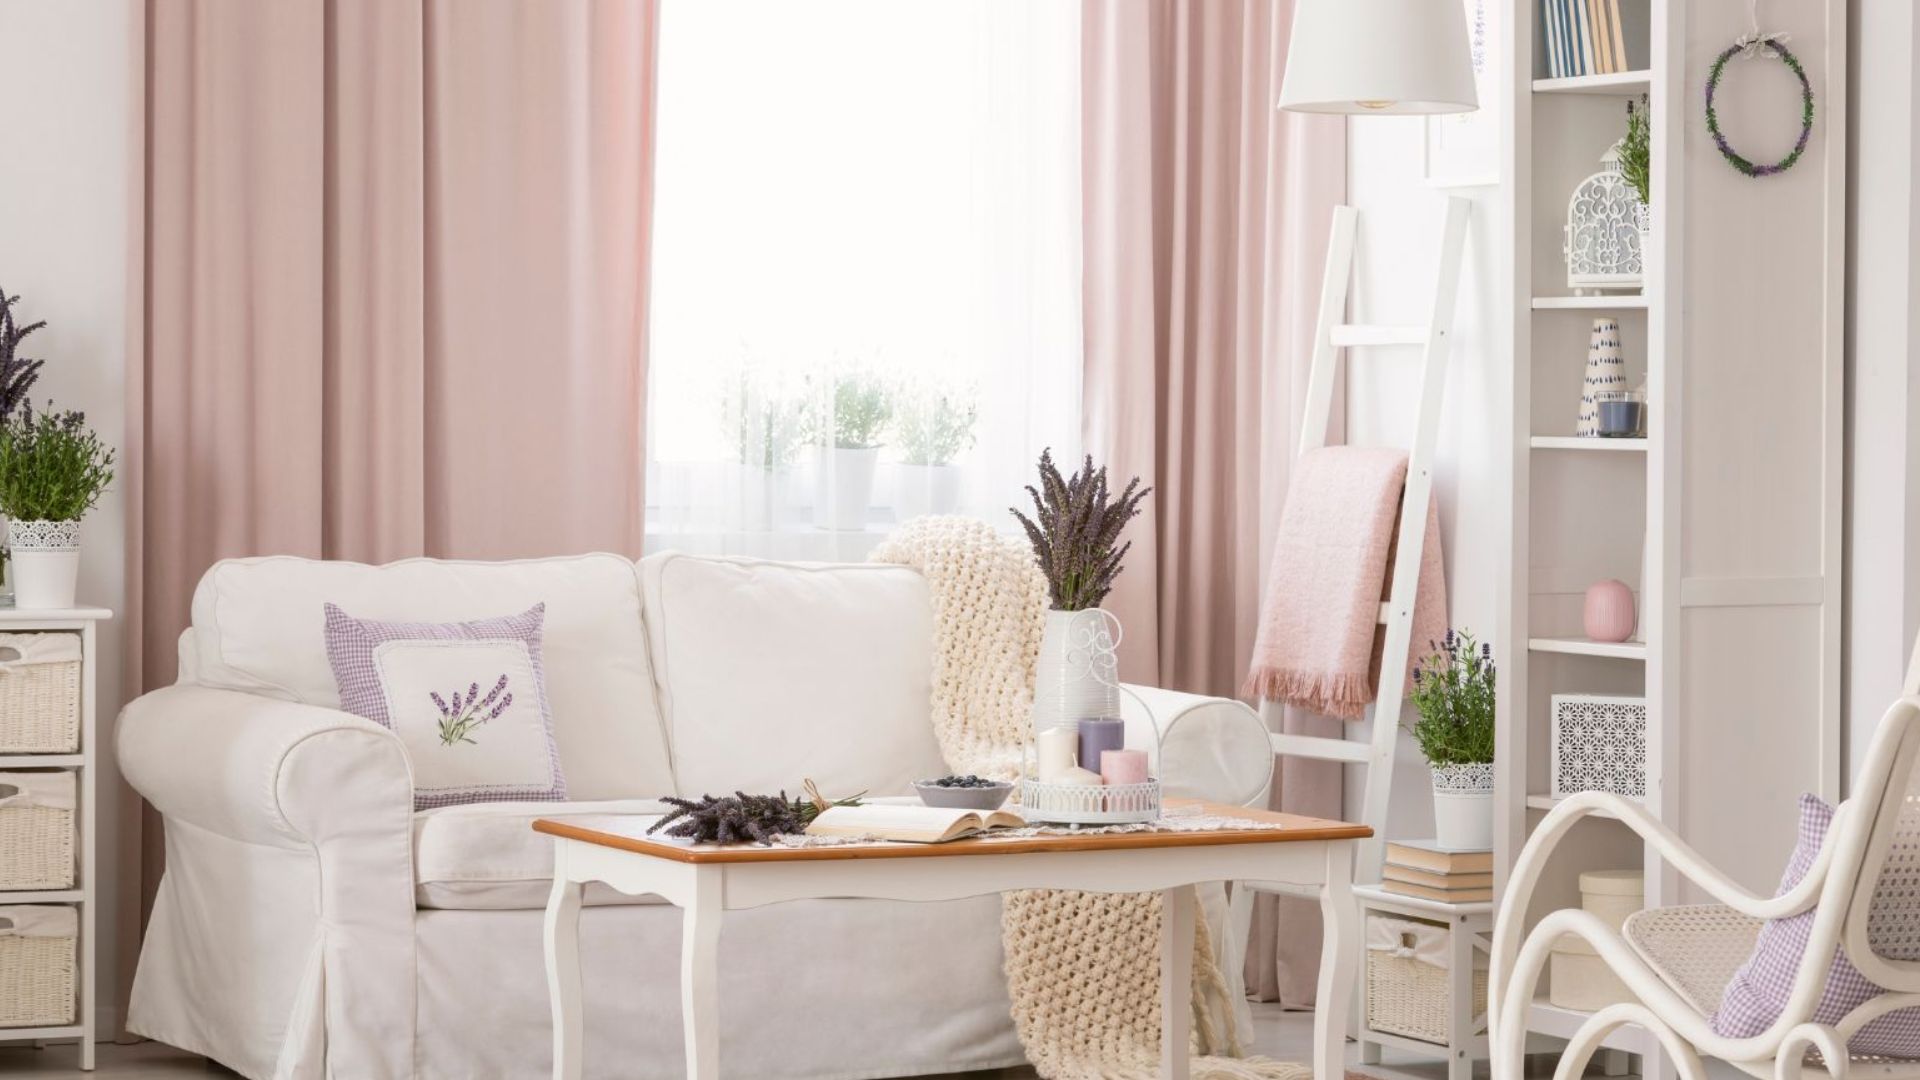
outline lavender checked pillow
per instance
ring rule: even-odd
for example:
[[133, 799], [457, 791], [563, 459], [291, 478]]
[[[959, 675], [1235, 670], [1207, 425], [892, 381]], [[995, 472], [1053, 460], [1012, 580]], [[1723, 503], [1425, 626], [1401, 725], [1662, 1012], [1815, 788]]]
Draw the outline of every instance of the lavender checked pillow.
[[544, 603], [517, 615], [446, 624], [359, 620], [330, 603], [325, 605], [325, 640], [343, 709], [383, 725], [398, 734], [411, 760], [417, 809], [486, 801], [563, 800], [566, 792], [554, 739], [541, 659]]
[[[1768, 921], [1761, 929], [1750, 957], [1734, 974], [1711, 1021], [1712, 1030], [1723, 1037], [1744, 1038], [1761, 1034], [1777, 1020], [1786, 1007], [1800, 962], [1808, 945], [1815, 912], [1810, 910], [1799, 915]], [[1848, 1043], [1855, 1055], [1881, 1055], [1905, 1058], [1920, 1057], [1920, 1007], [1893, 1011], [1865, 1025]], [[1860, 1005], [1886, 992], [1860, 973], [1837, 946], [1813, 1020], [1823, 1024], [1834, 1024]], [[1776, 895], [1792, 890], [1806, 876], [1822, 846], [1834, 814], [1833, 808], [1813, 794], [1802, 794], [1797, 845], [1790, 858]]]

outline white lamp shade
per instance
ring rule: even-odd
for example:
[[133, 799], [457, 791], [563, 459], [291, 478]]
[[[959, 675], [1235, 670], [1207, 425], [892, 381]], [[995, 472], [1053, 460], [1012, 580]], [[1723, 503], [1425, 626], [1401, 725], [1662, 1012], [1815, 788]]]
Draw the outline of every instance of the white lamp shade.
[[1461, 0], [1297, 0], [1279, 106], [1290, 111], [1344, 114], [1431, 114], [1467, 112], [1479, 108]]

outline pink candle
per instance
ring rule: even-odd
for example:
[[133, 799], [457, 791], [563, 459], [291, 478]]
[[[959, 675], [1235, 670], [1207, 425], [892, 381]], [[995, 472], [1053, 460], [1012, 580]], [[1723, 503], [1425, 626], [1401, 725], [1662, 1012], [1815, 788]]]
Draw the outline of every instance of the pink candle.
[[1148, 755], [1144, 750], [1103, 750], [1100, 763], [1102, 777], [1108, 785], [1145, 783], [1148, 778]]

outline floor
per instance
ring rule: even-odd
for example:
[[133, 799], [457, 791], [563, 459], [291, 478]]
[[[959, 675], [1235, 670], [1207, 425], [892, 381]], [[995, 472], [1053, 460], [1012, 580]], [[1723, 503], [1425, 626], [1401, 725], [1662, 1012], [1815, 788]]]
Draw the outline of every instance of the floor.
[[[102, 1080], [184, 1080], [188, 1078], [232, 1077], [236, 1074], [198, 1058], [151, 1042], [128, 1046], [104, 1045], [99, 1048], [97, 1070], [91, 1075]], [[1255, 1004], [1256, 1051], [1284, 1060], [1305, 1060], [1310, 1054], [1312, 1014], [1283, 1011], [1274, 1006]], [[0, 1080], [75, 1080], [88, 1075], [73, 1068], [74, 1052], [69, 1046], [50, 1046], [41, 1050], [30, 1047], [0, 1047]], [[1409, 1055], [1388, 1051], [1384, 1064], [1354, 1070], [1359, 1074], [1389, 1080], [1445, 1080], [1445, 1065], [1436, 1061], [1418, 1061]], [[973, 1073], [926, 1080], [1033, 1080], [1032, 1070], [1020, 1069], [989, 1073]], [[1484, 1063], [1476, 1071], [1477, 1078], [1488, 1075]], [[1550, 1067], [1538, 1075], [1550, 1076]]]

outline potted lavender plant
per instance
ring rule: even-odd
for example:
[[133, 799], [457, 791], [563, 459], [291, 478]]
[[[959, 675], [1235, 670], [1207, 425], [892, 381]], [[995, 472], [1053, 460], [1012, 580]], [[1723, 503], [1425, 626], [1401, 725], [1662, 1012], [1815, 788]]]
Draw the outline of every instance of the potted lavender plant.
[[1035, 511], [1032, 519], [1017, 509], [1012, 511], [1025, 532], [1048, 583], [1051, 603], [1036, 669], [1034, 716], [1036, 730], [1062, 723], [1120, 716], [1115, 648], [1119, 638], [1119, 621], [1098, 606], [1110, 591], [1132, 544], [1120, 542], [1120, 535], [1150, 491], [1135, 476], [1117, 496], [1111, 494], [1105, 466], [1096, 469], [1089, 454], [1080, 471], [1064, 477], [1045, 450], [1039, 460], [1040, 488], [1026, 487]]
[[1431, 768], [1437, 843], [1458, 850], [1482, 850], [1492, 848], [1495, 740], [1496, 672], [1490, 646], [1476, 641], [1469, 632], [1449, 630], [1441, 643], [1414, 669], [1412, 699], [1419, 715], [1411, 730]]
[[960, 474], [954, 460], [974, 444], [977, 411], [971, 391], [928, 384], [914, 386], [902, 394], [892, 430], [901, 459], [893, 465], [895, 491], [893, 505], [896, 517], [901, 521], [926, 514], [952, 514], [959, 504]]
[[[21, 357], [17, 349], [23, 339], [46, 325], [44, 320], [19, 327], [12, 309], [20, 296], [10, 296], [0, 287], [0, 426], [7, 424], [19, 408], [27, 402], [27, 395], [36, 382], [44, 360]], [[11, 602], [14, 589], [10, 550], [4, 543], [0, 543], [0, 602]], [[6, 534], [6, 521], [0, 517], [0, 537]]]

